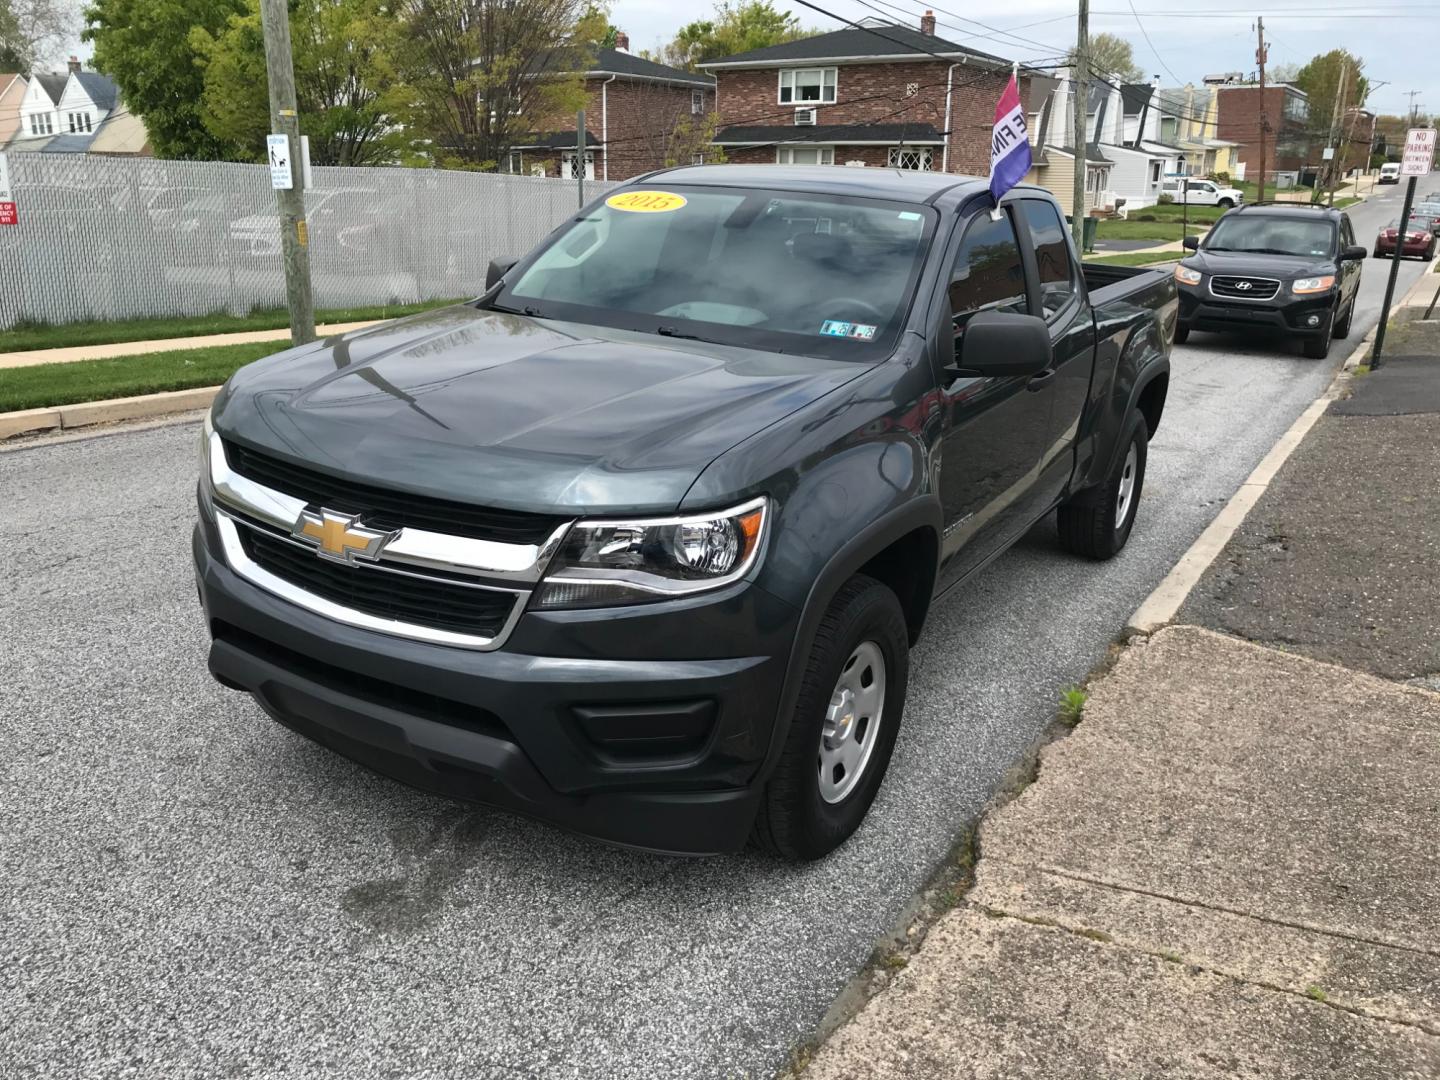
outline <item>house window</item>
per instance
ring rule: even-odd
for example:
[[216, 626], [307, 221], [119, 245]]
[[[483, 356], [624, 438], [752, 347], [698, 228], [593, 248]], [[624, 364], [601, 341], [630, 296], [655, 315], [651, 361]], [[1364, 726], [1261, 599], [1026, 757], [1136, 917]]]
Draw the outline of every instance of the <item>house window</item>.
[[781, 147], [777, 149], [777, 163], [795, 165], [834, 165], [834, 148], [827, 146], [820, 147]]
[[1161, 179], [1162, 165], [1161, 161], [1152, 161], [1150, 164], [1150, 183], [1155, 184], [1160, 183]]
[[705, 155], [701, 151], [693, 154], [692, 155], [691, 165], [705, 165]]
[[783, 70], [779, 72], [779, 100], [780, 104], [811, 103], [833, 104], [836, 100], [836, 68], [827, 68]]
[[1087, 168], [1087, 190], [1094, 195], [1098, 195], [1103, 191], [1105, 182], [1108, 177], [1108, 169]]
[[91, 114], [87, 112], [71, 112], [67, 116], [70, 133], [87, 133], [93, 130]]
[[53, 134], [54, 128], [52, 122], [52, 117], [50, 113], [44, 113], [42, 114], [33, 114], [31, 118], [31, 134], [37, 136]]
[[932, 169], [933, 157], [932, 150], [927, 147], [902, 147], [890, 148], [888, 155], [888, 163], [891, 168], [921, 171], [928, 171]]
[[691, 111], [692, 115], [699, 115], [704, 113], [705, 107], [704, 92], [701, 90], [692, 90], [691, 103]]
[[1178, 118], [1172, 117], [1162, 117], [1160, 123], [1160, 141], [1168, 144], [1172, 144], [1177, 140], [1178, 132]]

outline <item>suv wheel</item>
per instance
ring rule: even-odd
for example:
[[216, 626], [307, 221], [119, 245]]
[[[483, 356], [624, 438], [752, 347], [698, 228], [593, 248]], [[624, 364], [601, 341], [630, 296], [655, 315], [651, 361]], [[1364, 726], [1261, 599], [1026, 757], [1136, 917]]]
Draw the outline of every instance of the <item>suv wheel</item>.
[[1336, 323], [1332, 333], [1334, 338], [1340, 340], [1347, 338], [1350, 332], [1354, 313], [1354, 302], [1353, 300], [1346, 310], [1343, 319]]
[[1142, 492], [1148, 451], [1148, 426], [1139, 411], [1132, 411], [1122, 442], [1123, 449], [1115, 469], [1098, 491], [1088, 492], [1084, 501], [1062, 504], [1057, 511], [1057, 523], [1060, 542], [1069, 552], [1098, 560], [1109, 559], [1123, 549], [1132, 530]]
[[905, 617], [894, 592], [877, 580], [858, 574], [841, 588], [820, 623], [780, 760], [766, 787], [752, 837], [755, 844], [791, 860], [813, 860], [826, 855], [853, 834], [863, 820], [885, 774], [899, 728], [908, 679], [909, 649]]
[[1303, 354], [1306, 358], [1323, 360], [1328, 356], [1335, 327], [1335, 314], [1333, 310], [1322, 334], [1310, 336], [1303, 339]]

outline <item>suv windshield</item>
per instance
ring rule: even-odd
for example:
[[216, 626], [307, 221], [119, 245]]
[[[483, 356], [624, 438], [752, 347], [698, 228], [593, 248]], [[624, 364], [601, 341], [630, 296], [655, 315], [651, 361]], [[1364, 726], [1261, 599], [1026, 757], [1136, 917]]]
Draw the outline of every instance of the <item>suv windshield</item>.
[[1332, 255], [1335, 242], [1335, 224], [1326, 218], [1309, 219], [1297, 216], [1236, 214], [1221, 219], [1210, 231], [1203, 246], [1207, 250], [1287, 255], [1310, 257]]
[[777, 351], [869, 360], [891, 345], [903, 322], [937, 214], [926, 206], [805, 193], [680, 187], [662, 189], [630, 187], [609, 197], [552, 239], [496, 299], [496, 306], [540, 316]]

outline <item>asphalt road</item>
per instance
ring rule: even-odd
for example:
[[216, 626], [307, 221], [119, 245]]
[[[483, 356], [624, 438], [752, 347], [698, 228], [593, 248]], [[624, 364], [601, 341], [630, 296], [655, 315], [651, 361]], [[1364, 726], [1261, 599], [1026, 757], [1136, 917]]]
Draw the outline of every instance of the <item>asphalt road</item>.
[[[974, 819], [1005, 772], [1051, 718], [1061, 688], [1082, 678], [1136, 607], [1295, 417], [1323, 388], [1349, 347], [1338, 343], [1328, 364], [1212, 335], [1176, 351], [1169, 406], [1154, 446], [1138, 526], [1124, 556], [1101, 566], [1064, 556], [1045, 526], [935, 611], [916, 659], [904, 727], [889, 775], [867, 826], [828, 861], [798, 869], [755, 855], [688, 862], [621, 852], [502, 814], [424, 796], [373, 776], [277, 727], [248, 700], [210, 681], [188, 555], [198, 431], [189, 424], [0, 452], [0, 727], [0, 1075], [62, 1077], [705, 1077], [768, 1074], [807, 1035], [965, 823]], [[1368, 262], [1354, 341], [1374, 320], [1387, 263]], [[1362, 237], [1399, 208], [1388, 197], [1354, 212]], [[1421, 270], [1403, 266], [1402, 289]]]

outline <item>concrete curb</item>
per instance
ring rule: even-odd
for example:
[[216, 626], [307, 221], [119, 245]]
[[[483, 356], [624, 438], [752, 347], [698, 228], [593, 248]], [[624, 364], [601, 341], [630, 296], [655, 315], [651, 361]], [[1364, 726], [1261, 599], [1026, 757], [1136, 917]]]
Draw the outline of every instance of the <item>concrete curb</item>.
[[0, 413], [0, 442], [22, 435], [80, 428], [102, 424], [147, 419], [209, 407], [221, 386], [199, 388], [37, 409]]
[[[1195, 585], [1222, 551], [1282, 466], [1338, 394], [1343, 383], [1369, 350], [1375, 331], [1373, 327], [1347, 358], [1331, 383], [1280, 438], [1222, 509], [1156, 588], [1131, 616], [1126, 625], [1126, 631], [1149, 634], [1172, 622]], [[1406, 305], [1410, 297], [1427, 279], [1440, 261], [1438, 256], [1417, 279], [1403, 297], [1393, 303], [1392, 312]]]

